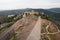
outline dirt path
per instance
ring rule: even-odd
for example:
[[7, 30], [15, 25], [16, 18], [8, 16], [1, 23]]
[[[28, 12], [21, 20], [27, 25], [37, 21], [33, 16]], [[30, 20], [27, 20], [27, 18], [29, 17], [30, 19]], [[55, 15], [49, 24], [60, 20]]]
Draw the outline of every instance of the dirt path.
[[41, 27], [40, 23], [41, 25], [41, 21], [40, 16], [36, 24], [30, 34], [27, 38], [27, 40], [40, 40], [41, 38], [40, 37], [41, 31]]
[[26, 39], [30, 32], [33, 28], [36, 22], [37, 21], [33, 21], [33, 22], [28, 25], [29, 26], [24, 26], [22, 31], [19, 32], [21, 33], [17, 33], [17, 40], [26, 40]]

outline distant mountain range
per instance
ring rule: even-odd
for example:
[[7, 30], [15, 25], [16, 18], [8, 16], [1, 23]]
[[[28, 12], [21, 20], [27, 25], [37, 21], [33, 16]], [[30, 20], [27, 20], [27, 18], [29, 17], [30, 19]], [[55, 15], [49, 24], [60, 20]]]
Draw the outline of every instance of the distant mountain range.
[[60, 13], [60, 8], [53, 8], [49, 9], [46, 9], [53, 12], [55, 12]]
[[25, 9], [22, 9], [12, 10], [0, 11], [0, 16], [12, 14], [20, 14], [24, 12], [25, 11], [29, 11], [34, 10], [39, 12], [43, 12], [47, 14], [56, 13], [60, 13], [60, 8], [56, 8], [46, 9], [36, 9], [29, 8]]
[[26, 11], [32, 11], [29, 9], [19, 9], [15, 10], [10, 10], [0, 11], [0, 16], [4, 16], [12, 14], [21, 14]]
[[[28, 9], [24, 9], [12, 10], [0, 11], [0, 16], [5, 16], [11, 14], [21, 14], [26, 11], [29, 11], [34, 10], [38, 12], [43, 12], [48, 15], [52, 18], [56, 20], [60, 21], [60, 13], [58, 12], [53, 12], [52, 9], [34, 9], [26, 8]], [[54, 8], [53, 7], [53, 9], [54, 9]], [[55, 7], [55, 9], [56, 9], [56, 8]], [[58, 10], [58, 9], [57, 8], [57, 10]], [[60, 11], [60, 10], [59, 9], [59, 11]]]
[[51, 17], [53, 19], [57, 21], [60, 21], [60, 13], [56, 12], [54, 12], [44, 9], [32, 9], [39, 12], [43, 12], [47, 15]]

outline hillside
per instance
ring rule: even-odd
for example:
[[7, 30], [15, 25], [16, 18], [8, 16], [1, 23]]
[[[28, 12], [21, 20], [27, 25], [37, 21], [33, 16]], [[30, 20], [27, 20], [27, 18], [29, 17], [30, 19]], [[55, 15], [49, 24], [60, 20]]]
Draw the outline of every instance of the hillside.
[[47, 15], [51, 17], [51, 18], [55, 20], [60, 21], [60, 13], [58, 13], [50, 11], [43, 9], [32, 9], [28, 8], [26, 9], [22, 9], [12, 10], [0, 11], [0, 16], [5, 16], [11, 14], [21, 14], [26, 11], [29, 11], [34, 10], [38, 12], [43, 12]]
[[18, 9], [14, 10], [10, 10], [0, 11], [0, 16], [4, 16], [12, 14], [21, 14], [25, 11], [31, 11], [28, 9]]
[[52, 12], [47, 10], [41, 9], [34, 9], [34, 10], [39, 12], [43, 12], [50, 17], [55, 20], [60, 21], [60, 13]]
[[60, 31], [58, 27], [52, 22], [48, 20], [44, 19], [40, 19], [42, 20], [41, 23], [42, 21], [41, 26], [42, 24], [41, 30], [42, 28], [41, 33], [42, 35], [41, 36], [42, 40], [59, 40], [60, 38], [59, 34], [60, 36]]
[[53, 8], [49, 9], [46, 9], [53, 12], [55, 12], [60, 13], [60, 8]]

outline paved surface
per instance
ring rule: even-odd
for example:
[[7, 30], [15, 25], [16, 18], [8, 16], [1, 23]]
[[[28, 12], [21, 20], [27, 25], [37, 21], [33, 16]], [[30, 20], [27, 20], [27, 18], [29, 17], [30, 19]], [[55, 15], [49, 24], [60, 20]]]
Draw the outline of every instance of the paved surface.
[[28, 37], [27, 38], [26, 40], [40, 40], [41, 39], [40, 35], [41, 37], [41, 18], [39, 17], [37, 22], [35, 26]]

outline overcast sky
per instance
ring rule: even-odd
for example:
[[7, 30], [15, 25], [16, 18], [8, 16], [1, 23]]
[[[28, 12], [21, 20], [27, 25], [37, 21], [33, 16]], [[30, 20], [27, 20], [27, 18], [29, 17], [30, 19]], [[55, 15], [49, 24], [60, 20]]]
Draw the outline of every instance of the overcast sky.
[[45, 9], [50, 8], [54, 8], [54, 7], [56, 8], [60, 8], [60, 0], [0, 0], [0, 10], [7, 10], [16, 9], [29, 8], [41, 8]]

